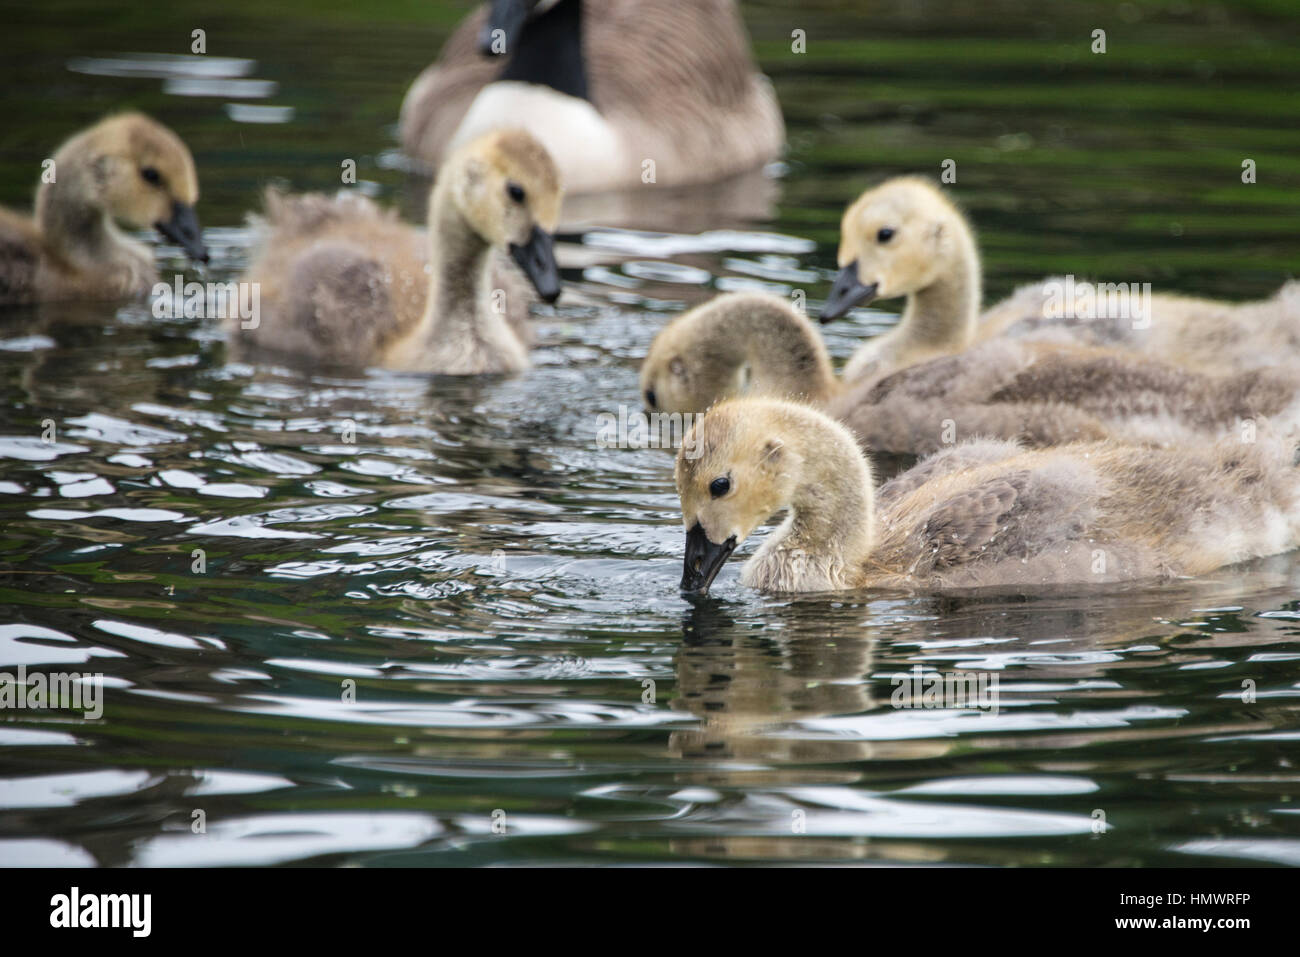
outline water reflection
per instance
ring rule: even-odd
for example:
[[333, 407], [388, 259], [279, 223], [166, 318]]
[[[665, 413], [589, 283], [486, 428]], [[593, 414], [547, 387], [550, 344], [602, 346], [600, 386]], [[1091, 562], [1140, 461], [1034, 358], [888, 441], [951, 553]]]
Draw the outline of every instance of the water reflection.
[[[676, 661], [677, 693], [672, 705], [699, 718], [699, 729], [672, 732], [669, 749], [684, 758], [737, 764], [735, 770], [711, 767], [697, 775], [684, 769], [681, 780], [710, 785], [790, 781], [787, 765], [850, 763], [877, 757], [873, 741], [813, 737], [799, 732], [805, 720], [825, 716], [864, 713], [874, 709], [870, 684], [874, 638], [868, 630], [834, 622], [821, 634], [800, 634], [797, 616], [772, 616], [761, 629], [739, 623], [710, 601], [695, 603], [683, 621], [683, 642]], [[795, 772], [796, 779], [826, 781], [825, 772]], [[857, 773], [830, 771], [829, 780], [853, 781]]]

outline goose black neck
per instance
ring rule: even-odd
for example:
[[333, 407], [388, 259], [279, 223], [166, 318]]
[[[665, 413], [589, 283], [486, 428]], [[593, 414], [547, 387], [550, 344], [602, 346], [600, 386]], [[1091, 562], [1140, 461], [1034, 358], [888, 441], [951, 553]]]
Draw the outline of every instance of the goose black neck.
[[582, 47], [581, 10], [583, 0], [560, 0], [554, 6], [526, 22], [515, 45], [515, 50], [499, 79], [545, 85], [561, 93], [590, 101]]

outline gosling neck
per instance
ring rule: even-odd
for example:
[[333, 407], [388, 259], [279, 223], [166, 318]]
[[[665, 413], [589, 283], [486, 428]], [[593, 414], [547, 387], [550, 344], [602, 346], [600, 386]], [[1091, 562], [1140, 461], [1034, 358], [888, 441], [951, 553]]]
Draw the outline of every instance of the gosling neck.
[[779, 590], [830, 590], [852, 586], [874, 548], [877, 536], [871, 470], [863, 454], [851, 440], [839, 434], [828, 432], [820, 423], [810, 422], [801, 430], [806, 439], [800, 452], [800, 476], [789, 505], [789, 518], [752, 558], [753, 571], [746, 569], [747, 583]]
[[135, 264], [142, 258], [150, 258], [144, 247], [121, 233], [105, 210], [93, 198], [93, 171], [75, 158], [55, 157], [55, 182], [40, 184], [36, 196], [34, 218], [49, 253], [70, 267], [103, 269], [105, 265]]
[[433, 216], [429, 222], [430, 242], [431, 289], [426, 314], [440, 333], [462, 336], [474, 335], [479, 324], [480, 312], [480, 296], [489, 291], [491, 246], [469, 224], [445, 197], [439, 196], [432, 205]]
[[509, 306], [504, 289], [499, 296], [492, 288], [494, 260], [492, 246], [474, 230], [455, 205], [445, 189], [435, 188], [429, 216], [430, 265], [430, 290], [424, 312], [416, 328], [396, 343], [392, 351], [393, 364], [451, 374], [473, 374], [517, 371], [527, 365], [527, 351], [509, 325], [507, 314]]
[[910, 295], [899, 327], [901, 340], [910, 348], [946, 354], [963, 350], [974, 340], [981, 297], [981, 268], [973, 239], [963, 227], [959, 231], [957, 244], [945, 267], [934, 282]]

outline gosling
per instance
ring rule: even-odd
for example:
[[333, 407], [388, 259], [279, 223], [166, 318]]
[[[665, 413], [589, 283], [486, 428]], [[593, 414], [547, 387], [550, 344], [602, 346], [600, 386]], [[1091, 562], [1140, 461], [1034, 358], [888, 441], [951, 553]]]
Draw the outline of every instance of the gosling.
[[724, 401], [697, 420], [678, 453], [675, 475], [687, 537], [681, 591], [704, 595], [731, 552], [761, 524], [783, 510], [788, 516], [743, 566], [741, 584], [771, 592], [816, 592], [871, 587], [920, 591], [990, 587], [1017, 589], [1195, 576], [1234, 563], [1287, 551], [1300, 544], [1300, 470], [1294, 466], [1294, 445], [1266, 432], [1251, 444], [1235, 439], [1179, 450], [1154, 449], [1109, 442], [1081, 443], [1030, 452], [1011, 442], [983, 440], [961, 444], [931, 456], [874, 491], [870, 465], [847, 428], [809, 406], [774, 399], [752, 398]]
[[[982, 273], [974, 234], [964, 215], [933, 183], [918, 177], [898, 177], [865, 192], [845, 211], [837, 262], [841, 267], [820, 316], [824, 323], [845, 315], [852, 307], [882, 299], [906, 297], [907, 303], [898, 326], [861, 346], [843, 370], [845, 380], [891, 371], [937, 356], [959, 352], [975, 342], [1006, 335], [1124, 348], [1203, 372], [1237, 371], [1279, 364], [1279, 357], [1300, 355], [1300, 283], [1290, 282], [1268, 301], [1238, 304], [1159, 294], [1136, 299], [1094, 295], [1079, 317], [1064, 300], [1068, 279], [1050, 279], [1024, 287], [979, 317]], [[1143, 315], [1133, 314], [1132, 308], [1140, 305]]]
[[130, 299], [145, 295], [159, 279], [150, 248], [120, 231], [118, 223], [132, 229], [154, 228], [167, 240], [180, 246], [194, 262], [209, 260], [194, 207], [200, 195], [195, 164], [187, 147], [173, 131], [137, 112], [110, 116], [67, 140], [55, 152], [37, 189], [33, 218], [0, 207], [0, 307], [49, 301]]
[[301, 361], [370, 366], [442, 375], [510, 374], [528, 367], [531, 334], [526, 321], [533, 301], [555, 302], [561, 292], [552, 234], [559, 217], [561, 185], [550, 155], [530, 134], [515, 130], [490, 133], [457, 152], [444, 167], [429, 197], [428, 238], [357, 195], [285, 197], [270, 193], [259, 249], [244, 278], [260, 285], [261, 317], [254, 323], [231, 316], [227, 331], [239, 354], [267, 352]]
[[865, 448], [891, 454], [925, 455], [967, 437], [1003, 438], [1036, 447], [1099, 439], [1160, 444], [1210, 441], [1227, 434], [1248, 434], [1260, 417], [1268, 418], [1276, 432], [1300, 431], [1300, 356], [1290, 369], [1260, 369], [1215, 377], [1126, 352], [1071, 344], [996, 338], [955, 354], [931, 358], [884, 375], [865, 375], [847, 385], [836, 378], [829, 355], [815, 326], [784, 299], [765, 294], [730, 292], [672, 319], [657, 335], [641, 367], [641, 392], [649, 412], [701, 413], [720, 400], [742, 396], [762, 396], [807, 401], [848, 425]]

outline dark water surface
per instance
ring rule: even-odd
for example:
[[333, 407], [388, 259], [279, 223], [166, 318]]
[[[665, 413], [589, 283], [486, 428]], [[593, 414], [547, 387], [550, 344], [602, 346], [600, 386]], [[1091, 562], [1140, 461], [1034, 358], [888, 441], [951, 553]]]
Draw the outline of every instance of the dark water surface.
[[[598, 415], [637, 405], [636, 366], [663, 320], [718, 289], [755, 287], [825, 296], [842, 205], [884, 174], [958, 168], [957, 193], [980, 229], [991, 297], [1052, 271], [1238, 299], [1267, 295], [1294, 271], [1300, 227], [1300, 122], [1296, 24], [1286, 3], [978, 4], [974, 3], [745, 4], [757, 48], [787, 111], [791, 152], [766, 180], [702, 196], [630, 198], [623, 220], [658, 232], [589, 229], [604, 214], [575, 206], [563, 250], [567, 296], [539, 317], [535, 368], [519, 378], [463, 381], [386, 374], [347, 378], [228, 362], [217, 321], [155, 318], [149, 306], [59, 305], [0, 313], [0, 672], [102, 672], [106, 700], [100, 721], [68, 711], [0, 711], [0, 864], [425, 864], [830, 861], [1044, 865], [1300, 864], [1300, 560], [1287, 555], [1192, 582], [1025, 600], [864, 594], [769, 598], [738, 586], [738, 562], [723, 570], [710, 601], [691, 606], [677, 596], [683, 540], [667, 451], [598, 449]], [[65, 135], [113, 107], [143, 107], [176, 129], [195, 149], [213, 263], [201, 279], [231, 279], [247, 260], [245, 213], [273, 177], [299, 188], [337, 189], [341, 160], [356, 159], [363, 188], [419, 217], [424, 181], [408, 175], [391, 134], [401, 96], [465, 5], [324, 3], [116, 6], [61, 1], [6, 9], [0, 60], [0, 202], [26, 205], [43, 159]], [[997, 678], [998, 708], [895, 709], [893, 677], [917, 667]], [[837, 357], [896, 319], [888, 304], [827, 331]], [[186, 54], [192, 28], [207, 29], [208, 59], [158, 63], [143, 55]], [[1090, 53], [1092, 29], [1107, 29], [1108, 53]], [[807, 31], [808, 53], [789, 52], [793, 29]], [[1257, 161], [1258, 183], [1240, 183], [1244, 158]], [[166, 276], [182, 266], [176, 250], [161, 249]]]

